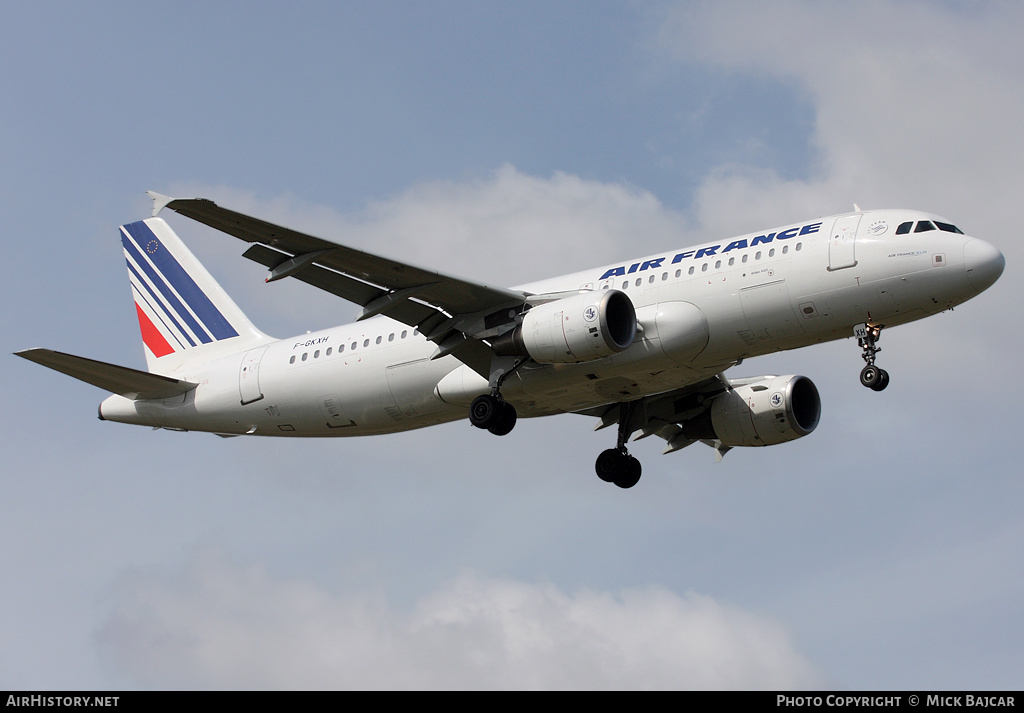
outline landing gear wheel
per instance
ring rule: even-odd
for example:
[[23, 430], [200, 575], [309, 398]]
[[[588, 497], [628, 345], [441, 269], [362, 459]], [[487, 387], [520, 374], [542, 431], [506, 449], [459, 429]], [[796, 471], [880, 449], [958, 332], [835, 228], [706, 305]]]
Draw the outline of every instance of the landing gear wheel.
[[595, 469], [599, 478], [606, 482], [611, 482], [621, 488], [631, 488], [640, 480], [642, 469], [640, 462], [635, 458], [629, 455], [624, 449], [615, 448], [603, 451], [599, 456], [595, 465]]
[[506, 435], [512, 431], [517, 421], [517, 412], [513, 406], [493, 395], [480, 395], [472, 403], [470, 409], [470, 422], [478, 428], [485, 429], [495, 435], [502, 436]]
[[627, 456], [627, 461], [626, 470], [623, 476], [613, 481], [615, 485], [621, 488], [626, 489], [633, 487], [640, 479], [642, 472], [642, 467], [640, 463], [635, 457]]
[[624, 472], [625, 468], [625, 461], [628, 457], [621, 449], [607, 449], [600, 454], [594, 467], [599, 478], [606, 482], [614, 482], [617, 476]]
[[473, 426], [483, 429], [489, 429], [497, 424], [501, 418], [503, 402], [493, 395], [482, 395], [475, 398], [471, 404], [469, 417]]
[[882, 382], [882, 378], [883, 371], [874, 365], [868, 365], [863, 368], [860, 374], [860, 383], [864, 386], [878, 391], [878, 385]]
[[877, 384], [871, 387], [876, 392], [884, 390], [889, 384], [889, 377], [888, 372], [884, 370], [879, 370], [880, 374], [880, 378]]
[[498, 436], [502, 436], [506, 435], [512, 431], [517, 421], [517, 413], [515, 408], [509, 403], [502, 402], [498, 419], [496, 423], [486, 429], [492, 434]]

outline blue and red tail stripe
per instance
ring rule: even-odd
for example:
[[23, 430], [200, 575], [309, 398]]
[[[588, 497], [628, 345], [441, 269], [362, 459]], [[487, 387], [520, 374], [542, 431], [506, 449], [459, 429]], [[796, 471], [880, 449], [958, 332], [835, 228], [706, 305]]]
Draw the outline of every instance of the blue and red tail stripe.
[[238, 336], [238, 332], [146, 222], [140, 221], [122, 226], [121, 238], [132, 284], [144, 342], [153, 354], [158, 357], [190, 346]]

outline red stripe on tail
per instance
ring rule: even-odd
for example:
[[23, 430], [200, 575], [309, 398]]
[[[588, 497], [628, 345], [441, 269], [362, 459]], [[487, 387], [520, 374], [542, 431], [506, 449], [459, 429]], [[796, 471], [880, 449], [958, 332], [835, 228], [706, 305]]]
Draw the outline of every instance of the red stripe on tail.
[[173, 348], [167, 341], [137, 303], [136, 306], [140, 329], [144, 343], [149, 349], [155, 357], [161, 357], [174, 352]]

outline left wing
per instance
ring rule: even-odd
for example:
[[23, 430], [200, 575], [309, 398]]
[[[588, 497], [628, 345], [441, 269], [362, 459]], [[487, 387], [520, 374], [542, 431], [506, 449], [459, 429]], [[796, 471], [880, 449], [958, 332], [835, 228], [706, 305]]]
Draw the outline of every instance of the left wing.
[[155, 202], [154, 215], [164, 207], [252, 244], [243, 255], [271, 270], [267, 282], [290, 276], [363, 306], [359, 320], [382, 314], [415, 328], [439, 347], [432, 358], [452, 354], [488, 379], [492, 353], [490, 347], [481, 340], [498, 334], [509, 327], [508, 310], [521, 308], [527, 297], [525, 293], [476, 283], [417, 267], [311, 236], [226, 209], [207, 199], [174, 199], [150, 192]]

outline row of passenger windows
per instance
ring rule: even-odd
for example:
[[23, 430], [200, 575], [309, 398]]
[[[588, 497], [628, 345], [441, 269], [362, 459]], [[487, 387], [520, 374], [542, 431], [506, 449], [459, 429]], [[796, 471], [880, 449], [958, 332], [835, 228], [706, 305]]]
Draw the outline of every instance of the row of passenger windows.
[[895, 234], [900, 235], [911, 233], [912, 227], [914, 233], [919, 233], [938, 230], [960, 234], [964, 233], [954, 225], [938, 221], [922, 220], [924, 221], [918, 221], [915, 228], [913, 221], [904, 222], [897, 227]]
[[[321, 357], [321, 350], [317, 349], [311, 353], [305, 352], [300, 355], [292, 355], [289, 360], [289, 364], [295, 364], [297, 360], [305, 362], [312, 356], [313, 360]], [[325, 348], [322, 354], [325, 357], [329, 357], [335, 352], [335, 348], [333, 346]], [[403, 330], [398, 334], [397, 338], [404, 340], [409, 336], [409, 330]], [[349, 351], [355, 351], [359, 346], [359, 341], [352, 341], [349, 347]], [[381, 345], [384, 340], [383, 335], [378, 335], [374, 341], [375, 345]], [[346, 351], [346, 345], [343, 344], [337, 347], [336, 352], [340, 355]], [[396, 337], [396, 333], [390, 333], [387, 338], [387, 342], [394, 342]], [[371, 342], [370, 338], [365, 338], [362, 342], [362, 347], [369, 347]], [[418, 330], [413, 330], [411, 335], [416, 336], [419, 334]]]
[[[736, 256], [730, 256], [727, 261], [727, 267], [733, 267], [737, 261]], [[741, 264], [747, 263], [750, 257], [750, 253], [744, 253], [739, 260]], [[714, 262], [713, 269], [721, 269], [723, 265], [723, 260], [719, 259]], [[706, 272], [710, 269], [711, 263], [705, 262], [700, 267], [701, 272]], [[774, 247], [767, 250], [767, 258], [773, 258], [777, 251]], [[760, 250], [753, 254], [753, 259], [757, 261], [762, 259], [763, 254]], [[696, 271], [696, 266], [689, 266], [687, 275], [694, 275]], [[637, 287], [642, 285], [644, 278], [636, 278], [633, 284]], [[656, 274], [648, 276], [648, 283], [653, 284], [656, 280]], [[683, 273], [682, 269], [677, 269], [674, 274], [675, 278], [680, 278]], [[781, 254], [787, 254], [789, 250], [789, 245], [784, 245], [781, 250]], [[669, 276], [669, 272], [662, 272], [661, 281], [666, 281]], [[627, 289], [631, 283], [627, 280], [622, 283], [621, 289]], [[802, 250], [802, 243], [797, 243], [794, 248], [796, 252]], [[602, 289], [610, 289], [610, 284], [602, 285]]]

